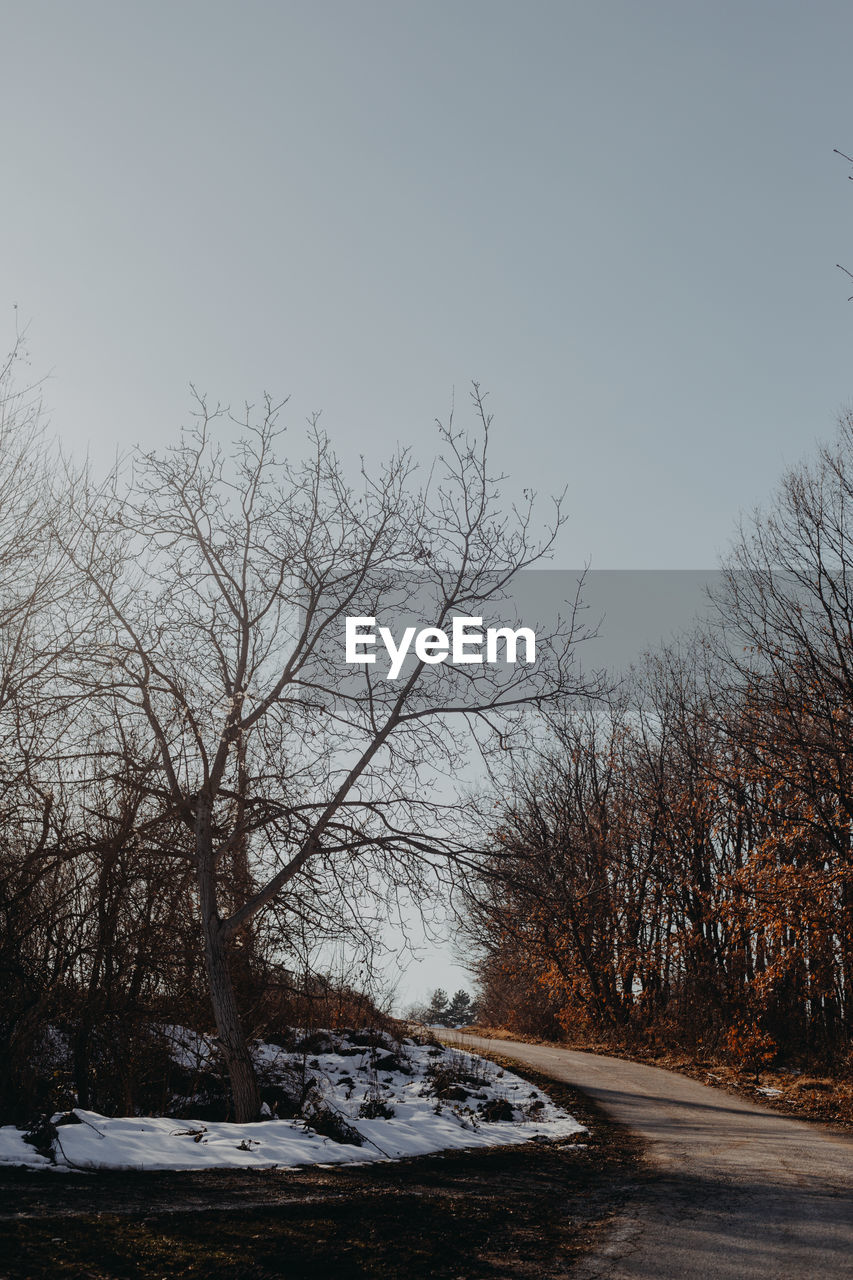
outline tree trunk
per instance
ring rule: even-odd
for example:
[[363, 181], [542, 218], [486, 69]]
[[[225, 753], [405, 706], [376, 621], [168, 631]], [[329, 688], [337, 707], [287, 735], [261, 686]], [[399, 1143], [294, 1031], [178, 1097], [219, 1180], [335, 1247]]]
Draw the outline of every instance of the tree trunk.
[[73, 1038], [72, 1053], [73, 1074], [78, 1107], [89, 1110], [92, 1104], [91, 1077], [91, 1061], [90, 1044], [93, 1025], [88, 1014], [84, 1013], [81, 1020], [81, 1024]]
[[205, 949], [205, 959], [211, 1004], [218, 1031], [218, 1037], [230, 1078], [236, 1122], [243, 1123], [258, 1120], [261, 1102], [255, 1071], [240, 1018], [230, 972], [227, 943], [223, 935], [222, 924], [217, 910], [215, 880], [209, 848], [202, 848], [209, 841], [209, 813], [199, 815], [199, 827], [197, 832], [199, 893]]

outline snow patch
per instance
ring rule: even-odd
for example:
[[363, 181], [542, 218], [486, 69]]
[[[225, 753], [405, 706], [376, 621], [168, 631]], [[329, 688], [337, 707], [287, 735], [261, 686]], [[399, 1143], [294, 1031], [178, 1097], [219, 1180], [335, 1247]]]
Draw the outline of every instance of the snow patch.
[[[254, 1046], [259, 1078], [267, 1085], [311, 1084], [304, 1118], [278, 1118], [267, 1103], [270, 1118], [249, 1124], [168, 1117], [108, 1117], [76, 1107], [68, 1117], [53, 1116], [52, 1160], [24, 1140], [24, 1131], [10, 1126], [0, 1128], [0, 1163], [40, 1170], [200, 1170], [214, 1168], [266, 1168], [370, 1162], [431, 1153], [442, 1150], [563, 1139], [587, 1130], [528, 1082], [481, 1057], [443, 1046], [389, 1041], [370, 1044], [365, 1037], [325, 1034], [327, 1051], [293, 1053], [264, 1042]], [[214, 1041], [184, 1028], [166, 1028], [177, 1063], [193, 1071], [210, 1067], [216, 1058]]]

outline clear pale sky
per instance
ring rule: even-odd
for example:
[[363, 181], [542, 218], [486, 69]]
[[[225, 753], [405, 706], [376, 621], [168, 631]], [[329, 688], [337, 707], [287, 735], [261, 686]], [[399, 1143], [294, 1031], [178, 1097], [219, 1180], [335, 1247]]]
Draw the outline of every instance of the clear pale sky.
[[15, 305], [29, 329], [33, 373], [51, 372], [45, 391], [52, 425], [71, 448], [105, 458], [129, 443], [166, 444], [188, 414], [188, 383], [235, 405], [268, 391], [291, 399], [285, 416], [295, 432], [314, 409], [345, 456], [383, 457], [399, 439], [430, 456], [433, 421], [477, 379], [491, 393], [497, 466], [546, 494], [567, 484], [570, 519], [556, 562], [600, 568], [696, 568], [714, 565], [740, 510], [767, 499], [783, 467], [809, 451], [853, 397], [853, 286], [834, 265], [853, 266], [853, 186], [834, 146], [853, 154], [852, 5], [840, 2], [639, 0], [297, 0], [290, 2], [1, 0], [2, 198], [0, 202], [0, 340], [11, 341]]

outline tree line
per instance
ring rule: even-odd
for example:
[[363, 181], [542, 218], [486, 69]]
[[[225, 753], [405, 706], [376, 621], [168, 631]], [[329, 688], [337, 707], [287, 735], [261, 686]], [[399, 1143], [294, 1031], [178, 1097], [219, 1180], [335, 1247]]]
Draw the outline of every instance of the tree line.
[[747, 1063], [806, 1060], [838, 1068], [849, 1059], [853, 1024], [853, 419], [846, 415], [832, 444], [786, 475], [770, 508], [744, 522], [722, 572], [711, 621], [685, 642], [651, 654], [609, 696], [550, 715], [547, 739], [504, 779], [491, 848], [465, 887], [464, 927], [478, 958], [484, 1019], [522, 1031], [731, 1054]]
[[458, 989], [450, 998], [443, 988], [435, 988], [426, 1002], [412, 1005], [407, 1011], [407, 1019], [428, 1026], [438, 1026], [454, 1028], [477, 1022], [479, 1015], [477, 1003], [465, 989]]

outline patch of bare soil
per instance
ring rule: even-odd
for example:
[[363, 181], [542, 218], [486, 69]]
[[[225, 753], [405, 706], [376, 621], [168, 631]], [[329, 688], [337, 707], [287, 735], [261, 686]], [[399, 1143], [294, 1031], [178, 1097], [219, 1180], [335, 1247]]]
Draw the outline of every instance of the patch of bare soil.
[[524, 1075], [589, 1127], [590, 1133], [568, 1141], [462, 1152], [381, 1164], [247, 1173], [78, 1175], [6, 1173], [0, 1180], [0, 1280], [35, 1280], [39, 1277], [82, 1280], [189, 1278], [201, 1280], [271, 1280], [272, 1276], [295, 1280], [399, 1280], [400, 1276], [461, 1280], [544, 1280], [568, 1275], [572, 1264], [597, 1242], [608, 1220], [631, 1196], [644, 1176], [637, 1142], [575, 1090], [527, 1070]]

